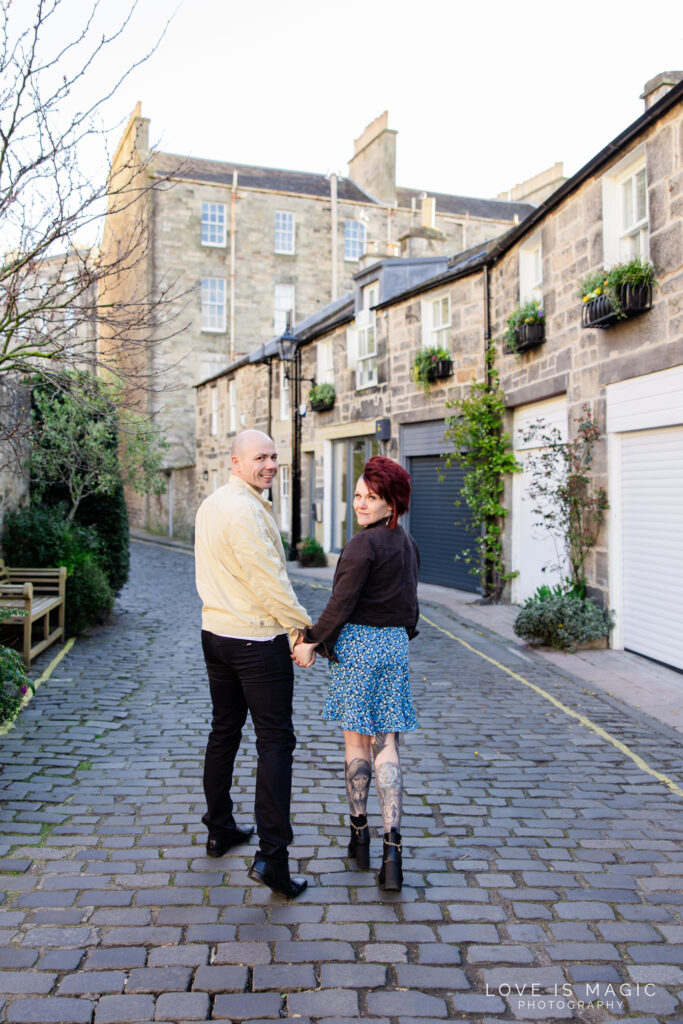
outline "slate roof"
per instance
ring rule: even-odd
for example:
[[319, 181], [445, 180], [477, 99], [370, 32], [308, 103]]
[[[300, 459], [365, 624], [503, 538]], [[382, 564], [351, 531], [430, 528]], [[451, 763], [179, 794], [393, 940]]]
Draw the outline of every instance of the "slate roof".
[[[174, 178], [195, 180], [224, 185], [231, 185], [234, 171], [238, 171], [238, 187], [278, 191], [330, 198], [330, 180], [323, 174], [268, 168], [160, 153], [155, 160], [155, 167], [162, 173]], [[339, 178], [338, 183], [338, 199], [369, 203], [375, 201], [348, 178]]]
[[[436, 213], [447, 213], [463, 217], [468, 214], [473, 218], [494, 219], [512, 221], [516, 214], [520, 222], [535, 208], [533, 204], [518, 202], [511, 202], [492, 199], [483, 199], [438, 193], [428, 191], [427, 195], [436, 200]], [[425, 191], [397, 187], [397, 199], [401, 207], [410, 208], [412, 198], [416, 198], [416, 204], [418, 211], [420, 205], [419, 200]]]
[[[330, 181], [324, 174], [252, 166], [164, 153], [159, 153], [154, 162], [159, 172], [172, 178], [194, 180], [223, 185], [231, 185], [234, 171], [238, 171], [238, 187], [269, 190], [329, 198], [330, 192]], [[521, 221], [535, 208], [531, 204], [482, 199], [429, 192], [429, 196], [435, 198], [437, 213], [448, 213], [464, 217], [468, 212], [471, 217], [512, 221], [516, 214]], [[342, 200], [380, 204], [348, 177], [339, 177], [338, 182], [338, 198]], [[397, 188], [397, 199], [400, 207], [410, 209], [412, 197], [418, 200], [423, 193], [415, 189]]]

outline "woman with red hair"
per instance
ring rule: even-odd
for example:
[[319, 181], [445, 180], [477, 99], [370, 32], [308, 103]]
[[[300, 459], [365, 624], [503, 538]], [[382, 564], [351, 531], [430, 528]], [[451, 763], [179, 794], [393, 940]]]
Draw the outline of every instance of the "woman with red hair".
[[367, 821], [367, 801], [374, 760], [375, 780], [383, 821], [384, 844], [379, 883], [386, 890], [400, 891], [402, 883], [402, 841], [400, 831], [402, 804], [402, 777], [398, 747], [399, 733], [416, 729], [418, 725], [409, 684], [408, 641], [415, 635], [418, 617], [417, 584], [419, 556], [416, 544], [398, 523], [399, 517], [408, 511], [411, 491], [410, 475], [399, 464], [384, 456], [374, 456], [367, 462], [356, 486], [353, 506], [360, 529], [343, 548], [335, 571], [332, 595], [317, 622], [305, 632], [304, 641], [294, 647], [294, 660], [303, 667], [312, 663], [315, 650], [330, 658], [330, 686], [322, 717], [341, 722], [345, 741], [345, 778], [351, 818], [351, 837], [347, 851], [360, 868], [369, 868], [370, 833]]

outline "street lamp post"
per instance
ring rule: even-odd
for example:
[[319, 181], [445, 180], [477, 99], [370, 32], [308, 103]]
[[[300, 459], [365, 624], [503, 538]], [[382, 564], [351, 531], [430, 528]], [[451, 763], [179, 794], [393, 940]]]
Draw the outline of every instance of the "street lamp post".
[[299, 347], [300, 339], [291, 332], [291, 314], [288, 314], [285, 332], [280, 337], [277, 342], [280, 359], [286, 364], [285, 375], [291, 386], [292, 420], [291, 506], [290, 559], [297, 559], [296, 547], [301, 538], [301, 454], [302, 418], [305, 414], [305, 403], [301, 403], [301, 385], [304, 380], [315, 384], [315, 379], [301, 377], [301, 352]]

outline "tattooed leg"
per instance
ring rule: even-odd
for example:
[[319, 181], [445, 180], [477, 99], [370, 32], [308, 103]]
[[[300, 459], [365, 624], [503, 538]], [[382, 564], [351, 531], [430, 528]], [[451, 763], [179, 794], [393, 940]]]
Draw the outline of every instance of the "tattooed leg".
[[351, 816], [357, 817], [366, 814], [370, 781], [372, 773], [370, 747], [371, 737], [353, 732], [344, 731], [345, 749], [345, 780]]
[[345, 777], [348, 800], [351, 815], [358, 816], [366, 814], [368, 797], [371, 775], [371, 768], [369, 760], [357, 756], [350, 761], [345, 761]]
[[372, 748], [375, 764], [375, 780], [383, 821], [384, 832], [387, 833], [393, 829], [399, 832], [402, 812], [402, 777], [398, 749], [398, 733], [380, 733], [373, 737]]

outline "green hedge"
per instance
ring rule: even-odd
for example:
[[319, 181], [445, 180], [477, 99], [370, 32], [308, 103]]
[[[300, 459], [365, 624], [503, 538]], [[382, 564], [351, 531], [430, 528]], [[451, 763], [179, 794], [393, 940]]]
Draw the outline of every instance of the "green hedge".
[[[91, 495], [84, 498], [77, 510], [74, 521], [79, 526], [93, 529], [99, 541], [97, 549], [97, 558], [105, 572], [111, 589], [117, 593], [127, 581], [129, 574], [130, 559], [129, 546], [129, 524], [124, 495], [123, 486], [120, 482], [115, 492], [108, 496]], [[66, 494], [56, 486], [47, 490], [43, 497], [43, 505], [58, 508], [65, 502]]]
[[28, 677], [21, 657], [18, 652], [4, 646], [0, 645], [0, 724], [10, 721], [15, 717], [21, 705], [24, 696], [32, 685]]
[[74, 635], [94, 624], [104, 621], [113, 606], [115, 596], [106, 574], [101, 541], [95, 528], [67, 522], [65, 506], [47, 507], [33, 505], [10, 512], [6, 515], [2, 543], [6, 561], [10, 565], [40, 568], [65, 565], [67, 569], [65, 629], [68, 635]]
[[106, 574], [101, 565], [90, 555], [86, 555], [74, 567], [67, 579], [66, 590], [66, 606], [65, 627], [67, 635], [75, 635], [81, 633], [91, 625], [104, 622], [113, 607], [115, 595], [108, 582]]

